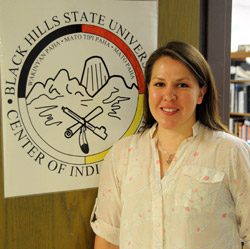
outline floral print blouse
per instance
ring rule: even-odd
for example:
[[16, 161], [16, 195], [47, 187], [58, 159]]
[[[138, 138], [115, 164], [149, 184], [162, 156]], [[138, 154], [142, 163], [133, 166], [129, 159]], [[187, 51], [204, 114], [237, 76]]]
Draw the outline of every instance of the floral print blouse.
[[153, 135], [156, 125], [142, 134], [137, 134], [118, 141], [108, 153], [102, 165], [98, 195], [91, 219], [91, 226], [96, 234], [122, 249], [241, 249], [241, 238], [245, 244], [245, 249], [250, 249], [250, 146], [244, 141], [224, 132], [214, 131], [197, 122], [193, 127], [193, 136], [182, 142], [165, 176], [161, 180], [160, 171], [160, 162], [155, 139]]

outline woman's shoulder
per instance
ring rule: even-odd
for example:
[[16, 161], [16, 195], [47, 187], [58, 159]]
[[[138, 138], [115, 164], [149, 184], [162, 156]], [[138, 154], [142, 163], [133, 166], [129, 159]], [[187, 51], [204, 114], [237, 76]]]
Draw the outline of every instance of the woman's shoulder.
[[114, 143], [111, 149], [108, 153], [105, 159], [111, 160], [115, 163], [116, 167], [119, 172], [123, 172], [122, 168], [123, 165], [127, 164], [130, 159], [132, 159], [143, 152], [144, 153], [145, 148], [149, 146], [150, 146], [150, 136], [147, 131], [143, 133], [138, 133], [125, 137], [122, 138]]
[[205, 137], [206, 141], [211, 143], [220, 145], [220, 147], [227, 148], [236, 148], [240, 149], [244, 148], [248, 150], [250, 149], [250, 147], [247, 142], [240, 138], [232, 134], [228, 133], [224, 131], [216, 131], [209, 128], [207, 128], [205, 133]]
[[150, 130], [151, 129], [147, 130], [142, 133], [143, 132], [138, 132], [132, 135], [125, 137], [122, 138], [114, 143], [113, 147], [117, 148], [122, 147], [128, 147], [132, 145], [139, 145], [141, 143], [145, 143], [149, 140], [151, 136], [150, 135]]

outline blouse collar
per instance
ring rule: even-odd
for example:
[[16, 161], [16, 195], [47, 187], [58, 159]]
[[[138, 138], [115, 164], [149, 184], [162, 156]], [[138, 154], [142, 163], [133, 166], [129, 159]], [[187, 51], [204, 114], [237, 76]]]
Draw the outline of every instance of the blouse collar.
[[[197, 122], [192, 126], [193, 133], [192, 137], [194, 137], [198, 135], [200, 130], [202, 129], [202, 125], [199, 121], [195, 121]], [[150, 128], [149, 133], [151, 138], [153, 138], [158, 124], [156, 123]]]

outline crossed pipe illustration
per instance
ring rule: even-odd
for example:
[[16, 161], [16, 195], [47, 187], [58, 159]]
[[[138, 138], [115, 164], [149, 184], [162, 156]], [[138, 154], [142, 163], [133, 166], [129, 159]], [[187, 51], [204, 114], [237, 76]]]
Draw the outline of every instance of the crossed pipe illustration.
[[75, 124], [66, 129], [64, 135], [66, 138], [70, 138], [80, 130], [79, 139], [79, 141], [80, 147], [83, 153], [87, 154], [89, 151], [89, 147], [86, 135], [86, 130], [88, 129], [93, 132], [93, 133], [99, 137], [104, 140], [107, 138], [108, 134], [106, 133], [106, 129], [104, 126], [98, 127], [89, 122], [99, 115], [104, 112], [103, 111], [102, 107], [98, 106], [90, 112], [84, 117], [83, 118], [70, 109], [66, 107], [62, 107], [63, 112], [69, 116], [70, 117], [77, 121]]

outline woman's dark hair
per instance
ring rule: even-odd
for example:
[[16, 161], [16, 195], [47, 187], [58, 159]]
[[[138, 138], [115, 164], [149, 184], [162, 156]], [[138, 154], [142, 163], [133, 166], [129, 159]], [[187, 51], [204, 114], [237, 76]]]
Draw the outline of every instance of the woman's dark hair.
[[144, 120], [142, 130], [143, 131], [153, 126], [156, 122], [150, 111], [149, 107], [148, 98], [148, 85], [150, 84], [152, 71], [154, 65], [157, 60], [162, 57], [167, 56], [179, 61], [185, 65], [195, 77], [198, 81], [199, 87], [206, 86], [207, 90], [205, 95], [201, 104], [197, 105], [196, 110], [196, 119], [206, 126], [214, 130], [224, 131], [228, 132], [228, 130], [222, 123], [220, 119], [218, 111], [217, 96], [217, 92], [214, 79], [210, 67], [205, 59], [199, 51], [194, 47], [188, 44], [178, 41], [174, 41], [170, 42], [154, 51], [149, 58], [146, 64], [144, 72], [145, 81], [144, 104]]

